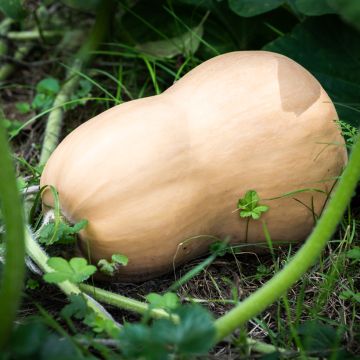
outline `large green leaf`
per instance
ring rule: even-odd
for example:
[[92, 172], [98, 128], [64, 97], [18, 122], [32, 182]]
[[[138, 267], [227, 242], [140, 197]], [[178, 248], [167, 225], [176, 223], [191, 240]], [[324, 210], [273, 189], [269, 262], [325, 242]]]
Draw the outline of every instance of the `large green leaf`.
[[360, 1], [358, 0], [327, 0], [330, 6], [332, 6], [340, 15], [344, 20], [350, 23], [355, 26], [359, 31], [360, 29]]
[[229, 5], [232, 10], [236, 13], [241, 16], [247, 17], [251, 17], [257, 15], [267, 12], [276, 8], [283, 4], [286, 1], [282, 0], [265, 0], [267, 1], [261, 0], [229, 0]]
[[7, 16], [16, 20], [19, 20], [23, 18], [25, 14], [25, 11], [22, 5], [23, 2], [20, 0], [1, 0], [0, 3], [0, 10]]
[[281, 37], [265, 46], [265, 50], [273, 51], [288, 56], [304, 66], [307, 69], [317, 78], [335, 103], [338, 112], [341, 119], [355, 126], [359, 125], [359, 111], [355, 107], [359, 107], [360, 93], [360, 34], [340, 21], [336, 16], [325, 16], [320, 18], [310, 18], [304, 22], [295, 27], [291, 33]]
[[336, 12], [333, 7], [330, 6], [328, 0], [295, 0], [295, 3], [297, 10], [306, 15], [311, 16], [315, 16], [334, 13]]
[[154, 41], [150, 41], [142, 44], [138, 44], [135, 48], [149, 55], [154, 56], [160, 58], [170, 58], [180, 54], [193, 55], [199, 47], [201, 38], [203, 34], [203, 25], [199, 24], [198, 26], [179, 36], [167, 39]]

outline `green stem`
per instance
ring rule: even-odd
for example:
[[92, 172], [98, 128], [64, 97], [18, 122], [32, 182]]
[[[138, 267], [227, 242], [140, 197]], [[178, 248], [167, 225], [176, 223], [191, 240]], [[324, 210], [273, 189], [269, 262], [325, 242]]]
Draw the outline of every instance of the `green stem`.
[[[171, 318], [174, 322], [178, 321], [177, 315], [171, 315], [163, 309], [151, 309], [148, 304], [143, 302], [120, 295], [86, 284], [78, 284], [81, 290], [100, 302], [108, 304], [116, 307], [134, 312], [142, 315], [149, 314], [153, 318]], [[249, 346], [255, 351], [261, 353], [271, 353], [277, 351], [282, 352], [286, 352], [286, 350], [266, 343], [249, 338], [247, 338], [246, 341]]]
[[335, 192], [329, 201], [328, 205], [314, 230], [306, 242], [287, 265], [262, 287], [246, 299], [225, 315], [216, 320], [215, 325], [217, 333], [217, 341], [221, 340], [254, 316], [258, 314], [280, 297], [291, 286], [312, 266], [321, 253], [326, 244], [336, 229], [337, 224], [341, 221], [342, 216], [347, 206], [350, 201], [360, 177], [360, 139], [355, 144], [347, 166], [338, 184]]
[[54, 30], [44, 31], [41, 32], [37, 29], [33, 30], [16, 32], [14, 31], [7, 33], [7, 38], [13, 40], [24, 41], [40, 39], [43, 37], [46, 38], [60, 37], [63, 33], [63, 31], [58, 31]]
[[0, 167], [1, 171], [0, 182], [0, 195], [2, 215], [5, 224], [6, 232], [6, 242], [5, 263], [0, 292], [0, 350], [5, 346], [10, 336], [12, 328], [21, 299], [25, 268], [24, 261], [25, 250], [24, 241], [24, 223], [22, 206], [16, 183], [16, 178], [7, 138], [7, 134], [3, 122], [3, 116], [0, 109]]
[[[23, 60], [30, 51], [32, 49], [33, 45], [32, 43], [27, 43], [17, 49], [14, 55], [14, 59], [19, 61]], [[1, 66], [0, 67], [0, 85], [2, 81], [6, 80], [6, 78], [10, 76], [10, 74], [14, 71], [15, 67], [12, 63], [6, 63]]]
[[81, 290], [90, 295], [95, 299], [101, 302], [111, 305], [140, 314], [149, 314], [155, 318], [169, 318], [170, 316], [165, 310], [159, 309], [151, 309], [148, 304], [137, 300], [133, 299], [108, 291], [86, 284], [80, 284], [79, 286]]
[[[1, 22], [0, 25], [0, 36], [3, 37], [6, 35], [12, 23], [12, 20], [8, 18], [7, 18]], [[0, 39], [0, 55], [5, 55], [7, 51], [7, 44], [5, 40], [1, 38]]]
[[249, 226], [250, 218], [249, 216], [246, 220], [246, 224], [245, 237], [245, 243], [248, 243], [248, 236]]
[[[87, 64], [91, 59], [95, 50], [99, 47], [100, 43], [104, 40], [107, 34], [113, 13], [112, 9], [113, 5], [113, 0], [105, 0], [97, 13], [96, 20], [94, 25], [87, 39], [76, 55], [71, 68], [67, 75], [67, 79], [54, 101], [54, 106], [60, 105], [68, 101], [78, 84], [80, 79], [79, 73]], [[52, 153], [55, 149], [58, 143], [62, 125], [64, 110], [61, 106], [50, 112], [47, 122], [39, 164], [44, 165], [47, 161]]]
[[[56, 97], [53, 104], [54, 109], [50, 112], [47, 120], [43, 144], [40, 157], [40, 165], [44, 165], [47, 161], [52, 153], [55, 149], [58, 143], [58, 140], [61, 132], [64, 109], [61, 105], [67, 102], [76, 88], [80, 79], [79, 75], [76, 74], [66, 80], [60, 91]], [[79, 60], [74, 62], [72, 69], [80, 72], [82, 65]]]
[[[27, 253], [30, 257], [39, 267], [44, 273], [48, 273], [54, 271], [51, 267], [46, 264], [49, 258], [45, 251], [43, 250], [35, 240], [29, 229], [26, 229], [25, 239], [26, 249]], [[82, 293], [79, 287], [75, 284], [68, 281], [65, 281], [56, 285], [68, 296], [72, 294], [78, 294]], [[102, 309], [103, 308], [92, 299], [86, 298], [88, 307], [92, 309], [99, 317], [112, 320], [111, 316], [107, 315]]]

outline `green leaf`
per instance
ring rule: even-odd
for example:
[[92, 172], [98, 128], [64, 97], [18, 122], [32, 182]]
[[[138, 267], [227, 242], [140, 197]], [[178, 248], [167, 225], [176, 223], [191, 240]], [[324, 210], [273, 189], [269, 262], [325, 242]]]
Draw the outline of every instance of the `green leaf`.
[[309, 16], [316, 16], [335, 13], [336, 12], [333, 7], [330, 6], [328, 0], [296, 0], [295, 3], [296, 9], [302, 13]]
[[177, 328], [175, 340], [180, 354], [206, 354], [214, 344], [215, 330], [213, 323], [213, 319], [210, 313], [200, 305], [184, 305], [174, 312], [180, 317], [180, 325], [174, 325]]
[[142, 358], [148, 360], [165, 360], [169, 359], [168, 354], [170, 349], [166, 349], [165, 345], [154, 335], [151, 328], [145, 325], [141, 324], [125, 324], [120, 334], [119, 339], [122, 355], [127, 359], [137, 359]]
[[339, 299], [347, 300], [356, 301], [354, 302], [360, 303], [360, 292], [355, 293], [349, 289], [341, 292], [339, 296], [341, 298]]
[[26, 13], [22, 5], [24, 1], [18, 0], [1, 0], [0, 5], [0, 10], [7, 16], [15, 20], [21, 20], [26, 14]]
[[241, 209], [245, 209], [250, 211], [256, 207], [259, 200], [259, 197], [256, 191], [254, 190], [251, 190], [247, 191], [244, 197], [244, 198], [238, 200], [238, 208]]
[[360, 30], [360, 1], [356, 0], [327, 0], [329, 4], [332, 8], [338, 12], [338, 13], [343, 19], [351, 24], [359, 30]]
[[119, 329], [114, 322], [110, 319], [105, 318], [100, 316], [93, 312], [87, 315], [84, 320], [84, 323], [92, 328], [93, 331], [97, 333], [101, 333], [105, 332], [108, 334], [110, 333], [112, 337], [118, 337], [119, 333]]
[[38, 281], [34, 279], [30, 278], [29, 278], [26, 283], [26, 289], [34, 290], [38, 288], [39, 288], [40, 285]]
[[69, 296], [70, 303], [68, 304], [62, 309], [60, 314], [65, 318], [69, 318], [73, 317], [77, 319], [83, 319], [89, 313], [89, 309], [83, 295], [81, 294], [73, 294]]
[[146, 296], [145, 295], [146, 300], [150, 303], [152, 307], [158, 308], [162, 308], [168, 310], [173, 310], [177, 308], [179, 306], [180, 302], [178, 297], [175, 293], [169, 292], [166, 293], [162, 295], [155, 293], [151, 293]]
[[74, 273], [73, 282], [77, 283], [82, 282], [86, 280], [97, 271], [96, 267], [92, 265], [88, 265], [87, 260], [84, 258], [72, 258], [69, 263]]
[[72, 235], [77, 233], [84, 229], [88, 224], [88, 221], [84, 219], [83, 219], [71, 226], [68, 225], [66, 230], [68, 234], [72, 234]]
[[120, 254], [113, 254], [112, 257], [112, 261], [113, 263], [125, 266], [128, 264], [128, 260], [129, 261], [127, 256]]
[[360, 247], [354, 247], [354, 248], [348, 251], [347, 250], [346, 257], [347, 257], [353, 260], [353, 263], [359, 262], [360, 260]]
[[305, 351], [316, 352], [317, 357], [321, 357], [322, 353], [327, 358], [337, 358], [330, 355], [333, 354], [334, 356], [338, 349], [338, 344], [340, 343], [343, 331], [339, 328], [340, 329], [335, 329], [335, 328], [315, 320], [310, 320], [299, 326], [298, 331]]
[[72, 226], [67, 224], [60, 220], [56, 228], [56, 223], [52, 222], [44, 225], [41, 229], [39, 233], [39, 242], [48, 246], [57, 243], [67, 244], [75, 242], [76, 238], [76, 234], [87, 226], [88, 222], [87, 220], [82, 220]]
[[15, 104], [16, 108], [20, 113], [25, 114], [31, 111], [31, 107], [29, 103], [25, 102], [19, 102]]
[[180, 322], [176, 323], [169, 319], [159, 319], [154, 321], [150, 327], [143, 324], [126, 324], [120, 334], [119, 339], [121, 346], [121, 350], [126, 359], [132, 359], [144, 358], [149, 359], [169, 359], [170, 354], [182, 355], [187, 358], [190, 355], [198, 355], [207, 353], [214, 343], [215, 331], [212, 315], [205, 309], [198, 305], [184, 305], [175, 310], [174, 314], [177, 314]]
[[239, 212], [240, 217], [244, 218], [248, 217], [252, 217], [253, 212], [251, 211], [253, 210], [242, 210], [241, 212], [240, 210], [240, 214]]
[[114, 272], [114, 266], [112, 262], [108, 262], [106, 259], [102, 259], [98, 261], [97, 266], [98, 266], [100, 271], [108, 275], [112, 276]]
[[286, 2], [286, 0], [265, 0], [267, 1], [261, 0], [229, 0], [229, 8], [237, 14], [244, 17], [250, 17], [258, 15], [267, 12], [276, 8]]
[[237, 206], [239, 210], [241, 210], [239, 213], [240, 217], [243, 218], [251, 217], [255, 220], [259, 219], [262, 213], [268, 211], [269, 207], [265, 205], [259, 205], [258, 203], [260, 199], [256, 191], [254, 190], [250, 190], [248, 191], [247, 191], [244, 197], [239, 199], [238, 202]]
[[334, 16], [324, 16], [316, 19], [311, 18], [296, 26], [290, 34], [281, 37], [265, 46], [265, 50], [277, 52], [286, 55], [301, 64], [317, 78], [334, 102], [341, 119], [356, 127], [360, 124], [358, 110], [352, 110], [349, 106], [355, 106], [359, 103], [360, 93], [360, 68], [359, 64], [360, 54], [360, 34], [355, 31]]
[[139, 51], [158, 58], [171, 58], [177, 55], [182, 54], [186, 56], [193, 55], [197, 50], [200, 44], [200, 40], [203, 35], [203, 25], [201, 24], [196, 27], [180, 36], [175, 37], [163, 40], [154, 41], [150, 41], [142, 44], [138, 44], [136, 47]]
[[60, 90], [60, 85], [58, 80], [54, 78], [50, 77], [48, 78], [43, 79], [36, 85], [36, 89], [37, 93], [42, 94], [56, 95]]
[[216, 254], [218, 256], [223, 256], [228, 253], [232, 253], [231, 247], [226, 243], [223, 241], [216, 241], [210, 245], [209, 248], [209, 249], [212, 254]]
[[96, 272], [96, 267], [92, 265], [88, 265], [87, 260], [83, 258], [72, 258], [69, 262], [61, 257], [53, 257], [48, 260], [47, 264], [55, 271], [45, 274], [44, 277], [45, 281], [52, 283], [60, 283], [67, 280], [74, 283], [78, 283], [87, 280], [90, 276]]
[[9, 120], [5, 119], [4, 118], [3, 123], [8, 132], [9, 136], [13, 136], [19, 133], [19, 129], [23, 126], [23, 123], [21, 121], [13, 120]]
[[52, 104], [54, 100], [54, 98], [51, 94], [51, 96], [41, 93], [40, 94], [36, 94], [31, 104], [31, 105], [33, 109], [43, 111], [51, 107]]
[[120, 266], [126, 266], [128, 263], [128, 259], [125, 255], [117, 254], [113, 254], [112, 257], [112, 261], [110, 262], [105, 259], [103, 259], [99, 260], [97, 265], [100, 269], [100, 271], [110, 276], [113, 276], [114, 272], [118, 270]]

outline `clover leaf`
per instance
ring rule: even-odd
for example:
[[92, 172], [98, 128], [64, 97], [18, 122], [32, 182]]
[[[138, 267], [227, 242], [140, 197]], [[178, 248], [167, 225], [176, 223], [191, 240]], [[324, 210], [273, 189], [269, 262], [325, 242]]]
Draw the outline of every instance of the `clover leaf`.
[[168, 292], [162, 295], [155, 293], [151, 293], [145, 296], [146, 300], [150, 303], [150, 306], [157, 308], [162, 308], [166, 310], [173, 310], [177, 308], [180, 304], [178, 296], [174, 293], [170, 292]]
[[98, 264], [97, 264], [101, 272], [105, 273], [106, 275], [113, 276], [120, 266], [126, 266], [128, 263], [128, 259], [125, 255], [119, 254], [113, 254], [110, 263], [108, 260], [104, 259], [99, 260]]
[[259, 202], [260, 198], [255, 190], [250, 190], [248, 191], [247, 191], [244, 197], [239, 199], [238, 202], [237, 206], [240, 211], [239, 215], [243, 218], [250, 217], [251, 217], [255, 220], [259, 219], [262, 213], [268, 211], [269, 207], [265, 205], [260, 205]]
[[73, 258], [69, 261], [66, 260], [60, 257], [52, 257], [47, 261], [47, 265], [51, 267], [54, 271], [48, 273], [44, 275], [44, 280], [50, 283], [60, 283], [67, 280], [74, 283], [78, 283], [82, 282], [86, 280], [92, 275], [96, 272], [96, 267], [92, 265], [88, 265], [87, 260], [83, 258]]
[[42, 227], [39, 233], [39, 242], [46, 245], [51, 245], [55, 243], [59, 243], [66, 244], [73, 243], [75, 240], [75, 236], [79, 231], [83, 229], [87, 226], [88, 222], [87, 220], [81, 220], [74, 225], [70, 225], [62, 221], [55, 222], [51, 222], [47, 224]]

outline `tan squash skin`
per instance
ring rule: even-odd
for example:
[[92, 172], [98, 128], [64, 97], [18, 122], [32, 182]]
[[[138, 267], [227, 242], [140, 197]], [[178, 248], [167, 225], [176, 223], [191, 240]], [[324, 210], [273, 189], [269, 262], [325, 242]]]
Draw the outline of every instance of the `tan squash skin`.
[[[109, 258], [114, 252], [128, 255], [129, 265], [119, 270], [118, 279], [135, 281], [153, 277], [171, 270], [174, 262], [180, 264], [207, 251], [210, 239], [200, 238], [180, 244], [187, 239], [198, 235], [231, 236], [233, 244], [244, 242], [246, 221], [235, 212], [237, 199], [253, 188], [271, 209], [261, 217], [266, 221], [273, 242], [299, 242], [306, 238], [314, 225], [313, 214], [306, 206], [311, 207], [313, 201], [315, 212], [319, 216], [327, 196], [318, 192], [306, 192], [275, 200], [265, 200], [292, 191], [307, 188], [317, 188], [329, 192], [347, 160], [343, 139], [335, 122], [337, 115], [332, 102], [315, 78], [297, 63], [281, 55], [260, 51], [246, 51], [225, 54], [205, 62], [190, 72], [161, 95], [135, 100], [112, 108], [80, 126], [64, 139], [48, 161], [41, 179], [41, 186], [52, 184], [58, 189], [63, 214], [71, 223], [86, 218], [90, 224], [81, 233], [81, 247], [85, 252], [88, 241], [92, 259]], [[251, 220], [249, 224], [248, 243], [265, 242], [261, 222]], [[45, 191], [43, 201], [46, 206], [53, 206], [51, 191]]]

